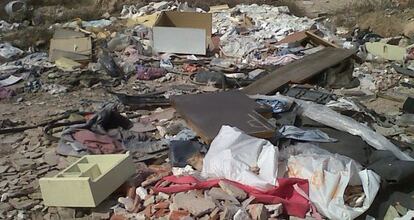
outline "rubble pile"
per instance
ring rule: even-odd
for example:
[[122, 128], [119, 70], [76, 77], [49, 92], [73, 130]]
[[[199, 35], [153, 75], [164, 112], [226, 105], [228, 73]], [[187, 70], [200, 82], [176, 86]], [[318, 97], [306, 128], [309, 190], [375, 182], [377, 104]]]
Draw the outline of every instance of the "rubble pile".
[[[35, 26], [33, 22], [16, 23], [13, 19], [0, 21], [0, 189], [1, 196], [0, 219], [171, 219], [238, 219], [410, 219], [414, 217], [413, 191], [411, 181], [414, 176], [414, 58], [413, 39], [406, 35], [385, 38], [370, 30], [329, 26], [324, 18], [312, 19], [293, 15], [286, 6], [257, 5], [212, 5], [207, 11], [185, 3], [161, 1], [140, 5], [124, 5], [119, 14], [104, 13], [98, 20], [72, 20], [51, 25], [52, 36], [28, 48], [20, 48], [11, 42], [2, 40], [2, 34]], [[31, 10], [30, 2], [12, 1], [5, 8], [10, 17]]]

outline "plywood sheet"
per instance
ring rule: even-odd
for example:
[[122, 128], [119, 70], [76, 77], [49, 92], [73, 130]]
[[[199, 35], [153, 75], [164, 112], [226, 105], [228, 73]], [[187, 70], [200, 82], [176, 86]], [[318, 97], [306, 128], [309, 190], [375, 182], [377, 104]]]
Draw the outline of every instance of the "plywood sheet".
[[246, 133], [253, 136], [264, 138], [269, 138], [273, 136], [275, 132], [275, 127], [268, 122], [264, 117], [255, 111], [258, 106], [254, 101], [239, 91], [229, 91], [226, 92], [191, 95], [175, 96], [171, 98], [172, 104], [179, 114], [186, 120], [189, 125], [206, 143], [210, 143], [216, 136], [223, 125], [227, 125], [239, 128]]

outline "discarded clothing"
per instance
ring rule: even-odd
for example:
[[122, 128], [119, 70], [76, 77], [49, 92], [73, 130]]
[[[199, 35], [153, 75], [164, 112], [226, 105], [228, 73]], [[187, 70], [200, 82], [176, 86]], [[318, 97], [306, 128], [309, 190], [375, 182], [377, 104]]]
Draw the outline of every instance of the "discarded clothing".
[[76, 131], [73, 135], [74, 139], [82, 144], [87, 147], [88, 151], [92, 153], [93, 154], [112, 154], [122, 152], [123, 150], [122, 144], [117, 140], [115, 140], [112, 138], [106, 135], [100, 135], [85, 129], [81, 129]]
[[131, 135], [128, 139], [128, 137], [124, 137], [123, 144], [125, 148], [125, 149], [131, 152], [137, 152], [150, 154], [155, 153], [162, 151], [164, 151], [168, 149], [169, 145], [168, 141], [164, 140], [157, 141], [145, 140], [144, 142], [144, 138], [139, 138], [139, 136], [136, 137], [131, 139]]
[[321, 131], [316, 129], [312, 130], [304, 130], [300, 128], [293, 126], [286, 125], [279, 129], [279, 131], [283, 138], [287, 138], [296, 140], [314, 142], [336, 142], [337, 140], [333, 138], [331, 138], [325, 133]]
[[[251, 196], [255, 198], [254, 201], [261, 203], [272, 204], [283, 204], [284, 212], [288, 215], [304, 218], [310, 208], [309, 201], [304, 196], [308, 195], [309, 186], [307, 180], [292, 178], [281, 178], [277, 179], [277, 185], [265, 190], [260, 189], [243, 184], [240, 182], [235, 182], [223, 179], [213, 179], [205, 181], [198, 180], [195, 177], [189, 176], [178, 177], [174, 176], [166, 176], [156, 184], [154, 190], [155, 192], [172, 193], [184, 192], [186, 191], [200, 189], [208, 189], [218, 186], [220, 181], [224, 181], [241, 189], [246, 192]], [[165, 187], [163, 185], [164, 182], [174, 183], [173, 184]]]
[[[202, 173], [203, 177], [224, 178], [235, 181], [248, 185], [263, 189], [269, 189], [276, 185], [276, 181], [278, 168], [278, 149], [268, 141], [250, 136], [244, 133], [239, 129], [228, 126], [222, 126], [222, 127], [218, 134], [212, 142], [208, 151], [204, 158]], [[259, 168], [258, 175], [252, 171]]]
[[130, 129], [133, 125], [131, 121], [120, 114], [113, 105], [108, 105], [103, 108], [89, 120], [85, 123], [71, 126], [63, 131], [57, 149], [58, 154], [79, 157], [89, 153], [105, 153], [112, 152], [110, 153], [120, 152], [125, 149], [120, 141], [122, 138], [122, 129], [126, 130]]
[[12, 90], [8, 88], [0, 87], [0, 100], [5, 99], [11, 98], [12, 96], [16, 95], [14, 91], [15, 90]]
[[161, 68], [151, 67], [146, 67], [139, 65], [136, 67], [137, 75], [137, 79], [142, 80], [151, 80], [159, 78], [163, 76], [167, 73], [165, 69]]

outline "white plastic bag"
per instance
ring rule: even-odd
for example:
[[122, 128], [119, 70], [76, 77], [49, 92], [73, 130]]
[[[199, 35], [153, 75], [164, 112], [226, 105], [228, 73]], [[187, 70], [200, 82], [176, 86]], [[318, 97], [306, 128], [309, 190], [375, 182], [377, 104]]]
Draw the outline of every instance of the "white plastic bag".
[[288, 99], [287, 100], [295, 101], [301, 108], [301, 114], [307, 117], [320, 123], [336, 129], [350, 133], [350, 134], [359, 136], [366, 142], [371, 146], [378, 150], [388, 150], [392, 152], [398, 159], [406, 161], [414, 161], [412, 157], [403, 152], [396, 146], [390, 141], [382, 135], [374, 131], [367, 126], [347, 116], [342, 115], [327, 107], [323, 105], [318, 104], [311, 102], [304, 101], [280, 95], [271, 96], [256, 95], [248, 97], [255, 99], [282, 100]]
[[[351, 159], [341, 155], [331, 153], [316, 146], [309, 143], [300, 143], [302, 144], [293, 145], [280, 152], [280, 160], [284, 162], [282, 166], [287, 166], [287, 172], [286, 176], [300, 178], [309, 180], [309, 196], [310, 200], [316, 207], [319, 213], [330, 219], [354, 219], [365, 212], [371, 205], [379, 189], [380, 177], [372, 171], [368, 170], [362, 170], [361, 165]], [[348, 186], [355, 186], [362, 185], [365, 197], [361, 207], [351, 207], [346, 205], [344, 199], [345, 188]]]
[[[248, 185], [264, 189], [270, 188], [276, 184], [277, 173], [278, 169], [278, 149], [267, 140], [252, 137], [244, 133], [239, 129], [228, 126], [222, 126], [221, 130], [211, 144], [209, 150], [204, 159], [202, 174], [205, 177], [224, 178], [242, 183]], [[256, 167], [260, 169], [258, 175], [251, 171]]]

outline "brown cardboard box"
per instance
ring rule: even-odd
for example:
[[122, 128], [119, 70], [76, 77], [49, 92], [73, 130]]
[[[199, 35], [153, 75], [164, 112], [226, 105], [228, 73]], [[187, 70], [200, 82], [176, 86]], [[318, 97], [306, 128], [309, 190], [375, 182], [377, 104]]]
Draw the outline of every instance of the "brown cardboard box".
[[54, 35], [54, 37], [50, 42], [49, 56], [49, 60], [53, 62], [61, 57], [63, 57], [77, 61], [82, 61], [89, 60], [92, 53], [92, 45], [90, 37], [86, 37], [81, 33], [68, 30], [57, 30]]

